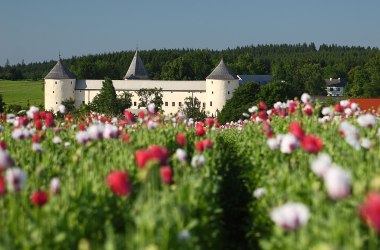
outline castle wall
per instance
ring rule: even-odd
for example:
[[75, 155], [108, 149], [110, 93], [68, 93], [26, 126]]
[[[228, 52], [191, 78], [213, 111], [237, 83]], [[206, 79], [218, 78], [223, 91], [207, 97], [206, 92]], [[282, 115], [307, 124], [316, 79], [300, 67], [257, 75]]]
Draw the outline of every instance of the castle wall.
[[[113, 82], [117, 95], [121, 94], [125, 91], [132, 93], [132, 109], [138, 109], [139, 99], [136, 93], [136, 91], [142, 88], [162, 88], [163, 100], [162, 108], [165, 114], [169, 115], [178, 112], [179, 107], [183, 105], [185, 98], [190, 96], [194, 98], [196, 97], [201, 103], [201, 107], [206, 107], [206, 102], [205, 81], [165, 81], [143, 80], [113, 80]], [[89, 104], [98, 93], [99, 95], [102, 85], [102, 80], [77, 80], [75, 95], [76, 107], [78, 107], [82, 104]]]

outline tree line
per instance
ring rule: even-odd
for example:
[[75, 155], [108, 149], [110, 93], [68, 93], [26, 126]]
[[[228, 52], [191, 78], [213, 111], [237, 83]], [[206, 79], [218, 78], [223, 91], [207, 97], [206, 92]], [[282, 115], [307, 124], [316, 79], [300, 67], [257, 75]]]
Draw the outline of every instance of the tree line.
[[[380, 53], [378, 48], [353, 46], [322, 45], [317, 49], [314, 43], [306, 44], [292, 44], [245, 46], [222, 50], [180, 49], [144, 50], [139, 52], [144, 64], [152, 79], [175, 80], [204, 80], [223, 57], [235, 74], [272, 74], [275, 80], [289, 82], [300, 92], [306, 91], [313, 95], [325, 95], [325, 89], [324, 79], [331, 78], [345, 78], [348, 82], [346, 94], [353, 97], [380, 97]], [[103, 79], [107, 77], [114, 79], [122, 79], [126, 72], [133, 58], [134, 51], [123, 51], [93, 55], [81, 56], [63, 60], [70, 70], [80, 79]], [[51, 69], [55, 65], [55, 61], [10, 65], [8, 61], [5, 66], [0, 68], [0, 78], [12, 80], [29, 79], [42, 79]]]

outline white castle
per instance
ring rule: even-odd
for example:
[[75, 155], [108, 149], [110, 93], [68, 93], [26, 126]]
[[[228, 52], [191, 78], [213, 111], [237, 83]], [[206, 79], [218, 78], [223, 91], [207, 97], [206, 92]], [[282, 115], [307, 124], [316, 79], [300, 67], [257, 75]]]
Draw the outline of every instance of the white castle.
[[[227, 100], [231, 98], [233, 93], [239, 86], [239, 79], [242, 83], [242, 78], [232, 73], [231, 69], [227, 67], [222, 58], [217, 66], [205, 80], [190, 81], [158, 80], [151, 80], [137, 51], [123, 80], [112, 80], [115, 90], [118, 95], [126, 91], [132, 93], [132, 104], [131, 109], [138, 109], [139, 98], [135, 91], [144, 88], [149, 89], [158, 88], [162, 88], [163, 100], [162, 110], [165, 114], [169, 115], [175, 114], [184, 103], [185, 98], [190, 97], [197, 98], [206, 112], [210, 116], [217, 116], [219, 111], [221, 111]], [[74, 99], [76, 108], [83, 104], [89, 104], [100, 91], [102, 87], [103, 80], [96, 80], [76, 79], [75, 75], [68, 70], [59, 59], [57, 63], [49, 73], [45, 76], [45, 109], [57, 112], [62, 102], [69, 99]]]

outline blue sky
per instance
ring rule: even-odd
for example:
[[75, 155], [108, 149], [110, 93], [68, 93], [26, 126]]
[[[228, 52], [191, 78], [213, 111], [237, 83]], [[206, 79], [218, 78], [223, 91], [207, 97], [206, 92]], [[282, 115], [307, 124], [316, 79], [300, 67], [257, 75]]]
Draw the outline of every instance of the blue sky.
[[63, 0], [59, 1], [49, 0], [5, 0], [0, 2], [0, 65], [4, 65], [7, 57], [12, 65], [24, 59], [26, 63], [53, 59], [57, 59], [60, 50], [63, 58], [81, 55], [126, 50], [134, 50], [138, 44], [139, 49], [182, 48], [198, 48], [221, 49], [247, 45], [314, 42], [318, 45], [323, 43], [332, 44], [380, 47], [380, 0], [374, 0], [244, 0], [122, 0]]

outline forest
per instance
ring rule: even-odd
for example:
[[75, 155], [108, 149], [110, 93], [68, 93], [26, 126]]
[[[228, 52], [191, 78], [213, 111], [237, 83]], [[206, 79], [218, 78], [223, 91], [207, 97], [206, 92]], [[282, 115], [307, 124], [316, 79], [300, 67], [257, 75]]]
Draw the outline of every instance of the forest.
[[[325, 95], [324, 79], [331, 78], [344, 78], [348, 82], [345, 91], [345, 95], [351, 97], [380, 97], [380, 53], [379, 48], [330, 45], [322, 44], [318, 49], [314, 43], [307, 43], [291, 45], [287, 44], [273, 45], [254, 45], [218, 50], [194, 49], [179, 49], [143, 50], [139, 51], [144, 64], [152, 79], [175, 80], [203, 80], [219, 62], [222, 57], [235, 74], [272, 74], [275, 81], [284, 81], [290, 84], [301, 93], [305, 91], [313, 95]], [[133, 58], [134, 51], [121, 51], [94, 55], [76, 56], [62, 61], [80, 79], [103, 79], [107, 77], [114, 79], [122, 79], [126, 72]], [[29, 79], [34, 80], [42, 79], [56, 63], [56, 61], [49, 61], [11, 65], [7, 59], [5, 66], [0, 68], [0, 79], [15, 80]]]

